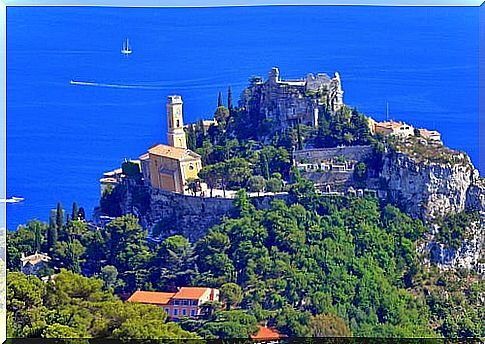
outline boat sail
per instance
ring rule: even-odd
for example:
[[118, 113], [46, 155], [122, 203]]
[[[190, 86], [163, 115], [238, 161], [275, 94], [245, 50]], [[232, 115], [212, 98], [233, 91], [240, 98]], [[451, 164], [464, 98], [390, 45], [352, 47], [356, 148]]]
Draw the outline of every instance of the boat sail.
[[121, 52], [123, 54], [126, 56], [132, 53], [132, 51], [129, 45], [129, 42], [128, 37], [124, 43], [123, 41], [123, 44]]

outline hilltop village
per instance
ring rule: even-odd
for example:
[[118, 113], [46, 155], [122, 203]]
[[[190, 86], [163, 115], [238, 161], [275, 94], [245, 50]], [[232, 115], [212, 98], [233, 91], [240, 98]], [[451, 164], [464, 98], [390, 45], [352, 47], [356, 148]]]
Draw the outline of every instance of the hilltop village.
[[[308, 74], [304, 80], [280, 80], [278, 68], [272, 68], [266, 81], [257, 78], [251, 80], [252, 84], [245, 94], [240, 106], [262, 122], [274, 124], [270, 130], [266, 129], [266, 140], [276, 133], [283, 133], [293, 130], [301, 131], [303, 126], [308, 130], [319, 130], [319, 117], [326, 113], [330, 116], [342, 116], [338, 112], [344, 108], [340, 77], [337, 72], [332, 80], [325, 74]], [[178, 95], [168, 96], [166, 105], [167, 123], [167, 144], [155, 144], [136, 160], [126, 162], [138, 166], [145, 185], [161, 190], [202, 197], [222, 197], [233, 198], [237, 190], [223, 190], [222, 176], [200, 175], [203, 166], [202, 157], [195, 151], [188, 148], [187, 136], [199, 128], [204, 132], [215, 131], [219, 128], [217, 119], [205, 120], [184, 126], [182, 97]], [[355, 181], [354, 174], [355, 168], [374, 152], [370, 144], [365, 145], [348, 143], [326, 148], [315, 148], [313, 144], [302, 144], [303, 136], [298, 132], [297, 141], [290, 147], [288, 154], [292, 166], [299, 170], [303, 177], [313, 181], [320, 191], [328, 194], [333, 192], [339, 194], [348, 190], [352, 191], [363, 185]], [[440, 132], [421, 128], [417, 129], [406, 123], [393, 121], [377, 122], [371, 118], [365, 118], [367, 128], [360, 128], [367, 131], [369, 135], [407, 137], [418, 137], [421, 144], [442, 145]], [[100, 180], [102, 193], [120, 183], [130, 173], [124, 173], [123, 168], [104, 173], [104, 177]], [[260, 187], [250, 187], [254, 192], [250, 195], [261, 196], [265, 189], [273, 189], [261, 183]], [[221, 103], [217, 111], [230, 111]], [[290, 183], [290, 179], [281, 180], [282, 184]], [[348, 116], [344, 121], [350, 123], [352, 117]], [[359, 192], [364, 192], [362, 186]]]
[[278, 68], [272, 68], [267, 78], [251, 77], [236, 106], [229, 87], [226, 102], [220, 92], [213, 118], [185, 124], [182, 95], [171, 95], [166, 98], [167, 143], [156, 143], [100, 178], [100, 203], [90, 221], [75, 202], [69, 215], [59, 202], [48, 224], [35, 219], [7, 235], [8, 290], [7, 317], [9, 337], [154, 339], [207, 339], [246, 338], [256, 342], [277, 342], [287, 337], [485, 337], [485, 325], [480, 316], [485, 301], [485, 183], [466, 154], [444, 146], [439, 132], [392, 120], [379, 122], [344, 103], [341, 75], [310, 74], [299, 80], [282, 80]]

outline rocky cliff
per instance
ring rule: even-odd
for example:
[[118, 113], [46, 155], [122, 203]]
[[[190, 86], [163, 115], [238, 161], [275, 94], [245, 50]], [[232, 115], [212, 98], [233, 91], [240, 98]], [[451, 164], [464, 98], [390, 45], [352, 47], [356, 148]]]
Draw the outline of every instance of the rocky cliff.
[[[195, 197], [156, 189], [146, 186], [124, 184], [119, 187], [123, 190], [119, 198], [120, 214], [133, 214], [138, 217], [141, 225], [149, 230], [150, 235], [155, 238], [162, 238], [174, 235], [182, 235], [186, 237], [192, 242], [198, 241], [212, 227], [220, 223], [224, 216], [229, 214], [234, 208], [234, 199], [222, 198]], [[273, 199], [283, 197], [285, 195], [277, 195], [273, 196], [252, 197], [250, 201], [259, 209], [269, 207]]]
[[[417, 154], [415, 152], [394, 147], [390, 149], [384, 157], [383, 167], [380, 176], [390, 201], [400, 206], [411, 215], [430, 222], [432, 229], [421, 247], [422, 253], [427, 252], [428, 260], [444, 269], [469, 268], [485, 274], [485, 183], [466, 154], [438, 147], [433, 150], [428, 151], [429, 159], [423, 153]], [[464, 237], [459, 247], [452, 247], [439, 240], [440, 226], [436, 224], [437, 220], [445, 216], [466, 211], [478, 211], [478, 220], [471, 223], [464, 230]]]
[[445, 154], [440, 148], [436, 148], [434, 159], [423, 159], [424, 156], [402, 150], [398, 148], [391, 148], [385, 156], [382, 170], [380, 174], [381, 179], [387, 191], [391, 201], [399, 205], [412, 216], [419, 217], [426, 220], [431, 220], [449, 214], [457, 213], [469, 208], [485, 211], [485, 189], [483, 181], [479, 178], [479, 173], [472, 164], [468, 156], [464, 153], [453, 151], [447, 157], [437, 158], [440, 154]]

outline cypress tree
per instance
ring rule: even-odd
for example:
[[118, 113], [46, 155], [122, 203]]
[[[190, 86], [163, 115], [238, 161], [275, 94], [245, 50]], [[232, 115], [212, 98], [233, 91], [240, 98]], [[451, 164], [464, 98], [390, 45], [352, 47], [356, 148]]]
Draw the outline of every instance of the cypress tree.
[[42, 244], [42, 236], [40, 223], [36, 222], [34, 222], [34, 247], [36, 252], [41, 252]]
[[79, 219], [84, 220], [85, 220], [85, 211], [83, 207], [80, 207], [78, 212], [79, 218]]
[[57, 206], [56, 213], [55, 223], [58, 234], [62, 231], [63, 223], [64, 225], [63, 216], [64, 210], [63, 210], [61, 202], [58, 202]]
[[229, 85], [228, 92], [228, 100], [227, 105], [228, 103], [228, 109], [230, 109], [231, 110], [233, 106], [232, 103], [232, 90], [230, 86]]
[[47, 243], [48, 253], [52, 252], [57, 242], [58, 238], [58, 234], [57, 227], [53, 220], [51, 219], [50, 218], [49, 225], [49, 226], [47, 234]]
[[223, 103], [222, 92], [219, 92], [218, 99], [218, 107], [220, 107], [224, 106]]
[[79, 218], [79, 211], [78, 206], [76, 202], [73, 202], [72, 211], [72, 220], [78, 220]]
[[297, 127], [297, 137], [298, 149], [301, 150], [303, 149], [303, 142], [300, 130], [300, 125], [298, 122]]
[[265, 153], [261, 153], [260, 156], [260, 166], [262, 175], [265, 179], [269, 179], [270, 177], [269, 169], [269, 165], [267, 157]]

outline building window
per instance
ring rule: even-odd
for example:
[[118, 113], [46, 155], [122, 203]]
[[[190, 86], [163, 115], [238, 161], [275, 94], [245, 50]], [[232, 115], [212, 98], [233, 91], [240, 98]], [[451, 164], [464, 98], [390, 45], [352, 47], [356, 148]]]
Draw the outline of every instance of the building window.
[[193, 170], [194, 168], [194, 167], [191, 163], [189, 166], [189, 170]]
[[174, 305], [180, 305], [180, 301], [178, 300], [174, 300]]
[[187, 315], [187, 309], [183, 308], [185, 309], [182, 309], [182, 315], [185, 316]]
[[166, 311], [167, 315], [170, 315], [170, 309], [169, 308], [165, 308], [165, 313]]
[[195, 306], [199, 305], [198, 304], [198, 300], [191, 300], [190, 305]]
[[188, 305], [188, 300], [182, 300], [181, 303], [183, 305]]
[[195, 317], [196, 313], [197, 312], [193, 309], [191, 309], [190, 314], [190, 316]]
[[177, 120], [177, 127], [180, 127], [180, 120]]
[[178, 315], [178, 310], [179, 309], [175, 308], [173, 310], [173, 315], [176, 316]]

